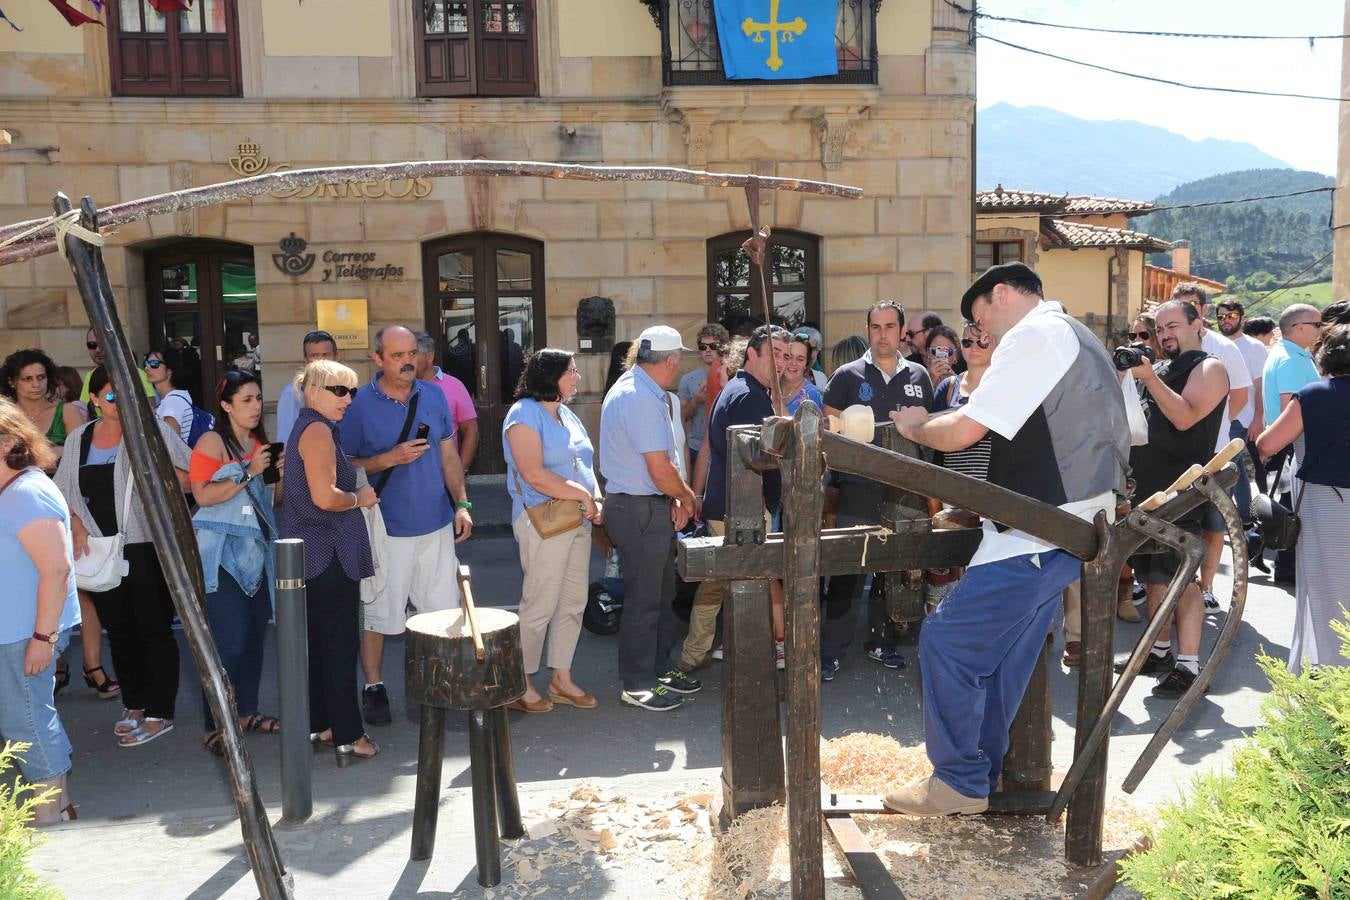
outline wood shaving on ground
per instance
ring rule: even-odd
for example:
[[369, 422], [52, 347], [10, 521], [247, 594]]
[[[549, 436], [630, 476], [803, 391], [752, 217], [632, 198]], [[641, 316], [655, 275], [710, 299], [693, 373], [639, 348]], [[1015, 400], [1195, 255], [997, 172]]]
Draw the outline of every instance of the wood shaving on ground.
[[[504, 844], [502, 884], [492, 889], [494, 898], [591, 897], [606, 893], [610, 870], [622, 870], [624, 882], [651, 884], [650, 896], [726, 900], [766, 900], [790, 897], [790, 870], [785, 808], [776, 806], [745, 813], [720, 835], [715, 829], [720, 807], [720, 785], [712, 784], [639, 800], [613, 788], [587, 784], [575, 788], [569, 796], [526, 813], [527, 838]], [[1048, 826], [1039, 817], [986, 819], [978, 816], [926, 819], [898, 816], [857, 816], [860, 828], [908, 897], [1056, 897], [1069, 870], [1063, 858], [1063, 826]], [[841, 793], [878, 794], [932, 771], [922, 747], [903, 747], [891, 737], [858, 732], [821, 743], [823, 782]], [[1149, 814], [1120, 797], [1108, 798], [1104, 843], [1108, 849], [1133, 847]], [[845, 860], [825, 829], [823, 845], [827, 900], [861, 900], [863, 894], [849, 882]]]

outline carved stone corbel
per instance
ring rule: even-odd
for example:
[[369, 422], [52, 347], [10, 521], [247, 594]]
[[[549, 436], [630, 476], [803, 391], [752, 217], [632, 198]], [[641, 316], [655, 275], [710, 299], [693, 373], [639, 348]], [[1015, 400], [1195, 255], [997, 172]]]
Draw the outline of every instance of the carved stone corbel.
[[713, 116], [709, 115], [701, 115], [685, 112], [683, 116], [685, 136], [687, 148], [687, 164], [692, 168], [701, 169], [707, 166], [712, 139]]
[[854, 115], [849, 113], [827, 113], [817, 118], [821, 149], [821, 159], [825, 170], [838, 170], [842, 164], [845, 145]]

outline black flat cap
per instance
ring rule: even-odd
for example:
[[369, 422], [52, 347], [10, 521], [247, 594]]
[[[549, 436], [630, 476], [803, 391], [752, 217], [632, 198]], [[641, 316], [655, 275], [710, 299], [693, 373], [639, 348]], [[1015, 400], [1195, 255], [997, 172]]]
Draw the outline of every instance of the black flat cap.
[[989, 267], [963, 294], [960, 309], [965, 321], [972, 321], [972, 305], [976, 298], [990, 292], [997, 285], [1011, 280], [1020, 279], [1032, 281], [1041, 286], [1041, 280], [1034, 270], [1020, 262], [1012, 262]]

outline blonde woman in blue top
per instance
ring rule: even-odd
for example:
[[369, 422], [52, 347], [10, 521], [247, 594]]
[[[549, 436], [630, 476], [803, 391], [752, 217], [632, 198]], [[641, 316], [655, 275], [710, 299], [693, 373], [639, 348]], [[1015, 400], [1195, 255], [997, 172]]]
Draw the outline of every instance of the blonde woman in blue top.
[[[525, 695], [508, 707], [527, 712], [548, 712], [556, 702], [580, 708], [595, 708], [599, 701], [572, 681], [571, 666], [588, 594], [592, 524], [602, 523], [601, 498], [594, 471], [594, 449], [583, 423], [565, 405], [576, 396], [580, 378], [571, 352], [548, 348], [535, 352], [525, 366], [503, 426], [508, 490], [512, 499], [512, 520], [524, 575], [519, 612], [525, 670], [528, 676]], [[541, 537], [531, 524], [526, 508], [552, 499], [577, 503], [584, 517], [580, 527], [548, 538]], [[538, 671], [546, 636], [551, 677], [546, 699], [535, 688], [532, 676]]]

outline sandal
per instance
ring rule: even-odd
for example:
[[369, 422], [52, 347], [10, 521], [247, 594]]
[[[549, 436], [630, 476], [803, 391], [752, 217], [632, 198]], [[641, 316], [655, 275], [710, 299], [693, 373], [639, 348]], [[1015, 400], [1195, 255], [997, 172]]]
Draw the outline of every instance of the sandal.
[[[101, 665], [91, 669], [83, 669], [85, 683], [100, 699], [112, 699], [120, 694], [120, 684], [109, 677]], [[102, 673], [103, 678], [101, 682], [95, 680], [94, 673]]]
[[128, 735], [139, 729], [144, 716], [144, 710], [134, 710], [123, 708], [121, 716], [114, 724], [113, 729], [114, 735], [120, 737]]
[[58, 657], [55, 676], [53, 696], [59, 695], [61, 691], [69, 685], [70, 679], [70, 668], [63, 658]]
[[379, 754], [379, 745], [367, 734], [360, 735], [367, 740], [373, 750], [369, 753], [362, 753], [355, 742], [334, 747], [337, 766], [345, 768], [358, 761], [372, 759]]
[[255, 713], [240, 723], [242, 730], [246, 732], [257, 732], [271, 734], [281, 733], [281, 724], [278, 718]]
[[223, 736], [220, 731], [214, 731], [206, 734], [203, 740], [203, 748], [217, 757], [224, 757]]
[[[117, 744], [122, 748], [131, 748], [140, 746], [156, 739], [173, 730], [173, 720], [164, 719], [146, 716], [142, 721], [141, 726], [134, 731], [122, 737]], [[152, 723], [159, 723], [159, 727], [154, 730], [147, 728]]]

